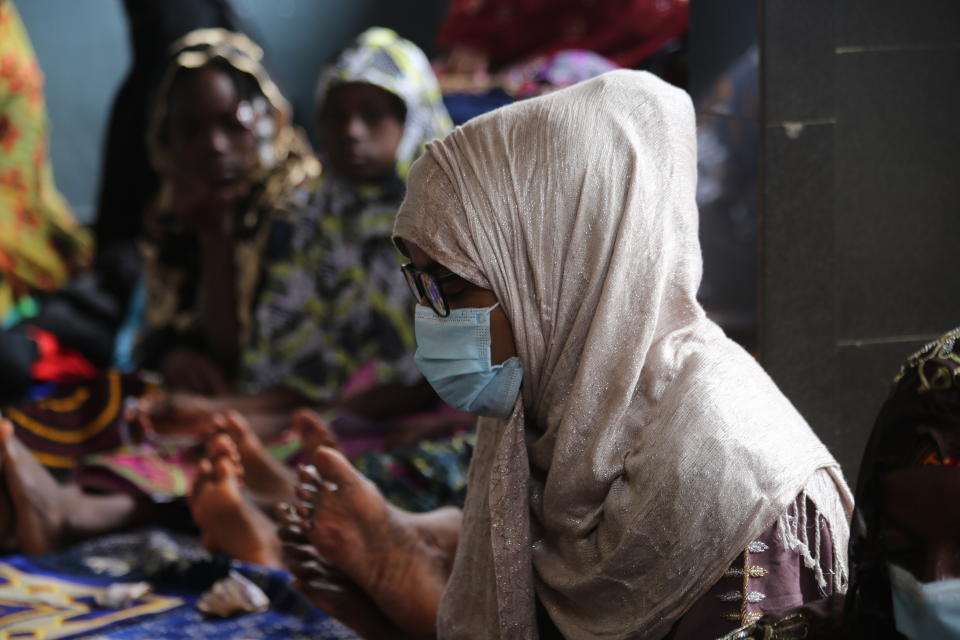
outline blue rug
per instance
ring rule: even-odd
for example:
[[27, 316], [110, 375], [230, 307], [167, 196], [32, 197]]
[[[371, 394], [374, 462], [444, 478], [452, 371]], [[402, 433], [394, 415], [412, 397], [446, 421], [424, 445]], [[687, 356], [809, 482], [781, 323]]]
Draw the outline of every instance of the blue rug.
[[[291, 577], [286, 573], [210, 555], [193, 539], [153, 529], [95, 539], [60, 553], [37, 556], [8, 556], [0, 559], [0, 638], [42, 638], [153, 639], [167, 638], [328, 640], [355, 639], [357, 635], [316, 608], [292, 587]], [[263, 613], [241, 615], [225, 619], [207, 617], [194, 606], [202, 593], [233, 568], [258, 585], [271, 600], [270, 609]], [[154, 592], [124, 608], [114, 609], [96, 607], [95, 594], [111, 583], [148, 581]]]

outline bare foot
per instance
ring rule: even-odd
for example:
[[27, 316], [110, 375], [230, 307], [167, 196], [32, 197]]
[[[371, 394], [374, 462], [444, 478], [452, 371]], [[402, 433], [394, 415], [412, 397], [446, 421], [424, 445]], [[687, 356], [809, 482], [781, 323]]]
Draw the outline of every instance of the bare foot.
[[0, 464], [12, 511], [13, 527], [18, 549], [23, 553], [34, 554], [45, 553], [58, 548], [64, 535], [65, 525], [64, 509], [66, 492], [46, 470], [36, 460], [33, 455], [14, 435], [13, 425], [7, 419], [0, 419]]
[[247, 501], [242, 492], [241, 477], [243, 472], [236, 446], [227, 434], [217, 434], [208, 442], [207, 457], [200, 461], [198, 472], [190, 497], [190, 508], [194, 519], [201, 531], [203, 544], [209, 551], [223, 551], [236, 560], [255, 563], [275, 568], [283, 568], [280, 543], [275, 526], [259, 509]]
[[293, 414], [293, 429], [299, 434], [301, 441], [301, 448], [304, 453], [311, 454], [320, 446], [341, 450], [341, 446], [332, 428], [315, 412], [309, 409], [301, 409]]
[[[429, 518], [407, 513], [388, 504], [373, 484], [356, 471], [341, 453], [331, 448], [319, 447], [312, 457], [313, 465], [301, 467], [298, 496], [312, 506], [307, 536], [320, 555], [362, 589], [394, 624], [408, 633], [434, 634], [440, 599], [451, 569], [455, 544], [450, 545], [449, 530], [444, 529], [438, 536], [425, 534], [434, 522]], [[444, 514], [440, 520], [446, 522], [452, 517]]]
[[260, 438], [253, 432], [248, 421], [236, 411], [230, 411], [224, 414], [219, 414], [213, 418], [213, 427], [217, 432], [226, 434], [234, 441], [243, 469], [244, 482], [248, 489], [262, 498], [273, 501], [293, 499], [296, 479], [294, 473], [273, 457], [266, 451]]
[[367, 639], [398, 639], [410, 637], [390, 621], [371, 598], [341, 572], [327, 562], [309, 541], [307, 535], [309, 522], [302, 519], [295, 507], [282, 502], [276, 512], [281, 525], [280, 532], [286, 565], [295, 577], [295, 588], [306, 596], [314, 605], [353, 629]]

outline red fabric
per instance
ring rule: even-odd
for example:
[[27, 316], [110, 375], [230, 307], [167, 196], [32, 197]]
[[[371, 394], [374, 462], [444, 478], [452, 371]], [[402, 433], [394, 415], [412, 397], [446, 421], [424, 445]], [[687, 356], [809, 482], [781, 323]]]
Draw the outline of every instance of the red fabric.
[[97, 373], [96, 367], [76, 350], [61, 345], [55, 335], [47, 331], [31, 326], [28, 330], [28, 337], [37, 344], [38, 357], [31, 367], [31, 374], [34, 380], [40, 382], [67, 382], [94, 377]]
[[488, 53], [493, 69], [534, 55], [550, 54], [563, 49], [587, 49], [601, 54], [625, 67], [634, 67], [661, 48], [668, 42], [686, 32], [688, 24], [688, 0], [452, 0], [448, 15], [439, 32], [438, 41], [441, 48], [449, 50], [457, 46], [466, 46]]

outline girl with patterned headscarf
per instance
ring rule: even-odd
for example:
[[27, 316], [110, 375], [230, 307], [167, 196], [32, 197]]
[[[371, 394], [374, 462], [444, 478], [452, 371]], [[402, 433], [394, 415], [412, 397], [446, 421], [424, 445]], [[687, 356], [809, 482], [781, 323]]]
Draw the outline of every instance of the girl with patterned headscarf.
[[345, 382], [352, 378], [359, 387], [376, 381], [409, 384], [421, 379], [412, 359], [414, 339], [405, 287], [391, 239], [396, 212], [404, 195], [406, 172], [429, 140], [442, 136], [453, 126], [444, 108], [435, 76], [423, 51], [391, 30], [373, 27], [360, 35], [321, 76], [316, 93], [321, 145], [319, 154], [325, 168], [319, 186], [306, 206], [285, 219], [291, 241], [288, 254], [278, 257], [277, 275], [266, 280], [256, 314], [252, 339], [244, 360], [244, 388], [253, 392], [279, 384], [290, 385], [315, 402], [326, 403], [337, 399]]
[[320, 168], [301, 133], [291, 125], [291, 107], [261, 66], [262, 50], [245, 36], [221, 29], [202, 29], [188, 34], [174, 44], [172, 62], [157, 92], [148, 139], [152, 162], [162, 179], [156, 210], [147, 216], [144, 248], [147, 297], [146, 332], [139, 348], [143, 365], [160, 369], [171, 384], [202, 392], [227, 391], [251, 331], [251, 322], [261, 280], [271, 270], [270, 249], [277, 240], [278, 211], [304, 202]]

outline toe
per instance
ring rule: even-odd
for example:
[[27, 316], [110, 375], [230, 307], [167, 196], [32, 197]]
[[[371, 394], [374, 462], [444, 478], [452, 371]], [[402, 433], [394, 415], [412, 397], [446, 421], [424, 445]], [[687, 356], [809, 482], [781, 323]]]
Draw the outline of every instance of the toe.
[[235, 481], [239, 479], [240, 473], [240, 469], [236, 463], [231, 457], [226, 456], [222, 456], [217, 458], [213, 461], [214, 475], [218, 481], [223, 482]]
[[[321, 446], [314, 452], [312, 460], [323, 482], [319, 485], [332, 490], [352, 484], [362, 477], [345, 456], [335, 449], [329, 447]], [[331, 483], [337, 487], [329, 486]]]
[[231, 410], [223, 414], [224, 429], [239, 442], [245, 440], [255, 438], [255, 435], [252, 430], [249, 423], [243, 415], [236, 411]]
[[302, 433], [303, 431], [320, 426], [325, 427], [325, 424], [317, 413], [309, 409], [300, 409], [295, 412], [292, 420], [294, 428]]
[[208, 457], [212, 459], [226, 458], [236, 464], [240, 464], [240, 456], [236, 445], [231, 437], [224, 433], [218, 433], [207, 441], [206, 452]]
[[311, 464], [306, 464], [304, 465], [299, 465], [298, 472], [298, 478], [301, 483], [319, 487], [323, 480], [315, 466]]

